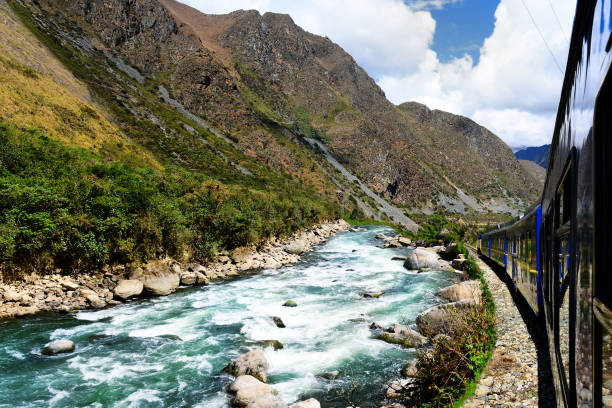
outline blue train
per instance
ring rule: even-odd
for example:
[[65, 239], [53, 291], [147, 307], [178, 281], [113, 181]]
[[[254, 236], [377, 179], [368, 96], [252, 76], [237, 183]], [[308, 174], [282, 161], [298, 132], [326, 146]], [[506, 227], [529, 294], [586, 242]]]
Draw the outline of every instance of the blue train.
[[612, 223], [612, 77], [610, 69], [612, 58], [612, 0], [578, 0], [565, 75], [556, 120], [545, 185], [541, 200], [521, 217], [478, 236], [479, 252], [500, 265], [513, 280], [517, 289], [546, 328], [558, 407], [612, 407], [612, 259], [612, 241], [610, 234]]

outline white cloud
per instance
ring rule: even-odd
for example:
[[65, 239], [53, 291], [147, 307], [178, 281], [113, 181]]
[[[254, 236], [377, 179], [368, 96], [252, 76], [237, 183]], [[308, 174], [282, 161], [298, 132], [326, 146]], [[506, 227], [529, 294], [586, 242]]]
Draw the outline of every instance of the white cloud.
[[267, 11], [290, 14], [296, 24], [310, 32], [326, 36], [343, 47], [362, 66], [376, 79], [384, 75], [400, 75], [411, 71], [411, 67], [417, 66], [420, 59], [428, 50], [432, 43], [436, 23], [429, 12], [416, 10], [405, 5], [402, 0], [309, 0], [297, 1], [275, 0], [228, 0], [224, 1], [212, 0], [184, 0], [185, 3], [207, 13], [225, 13], [239, 9], [255, 9], [263, 13]]
[[[401, 0], [185, 0], [186, 3], [206, 13], [224, 13], [239, 9], [256, 9], [262, 12], [270, 11], [290, 14], [296, 23], [308, 31], [321, 35], [327, 35], [353, 56], [377, 81], [392, 102], [419, 101], [431, 107], [465, 115], [488, 127], [513, 147], [549, 143], [552, 132], [562, 80], [562, 75], [520, 0], [502, 0], [496, 10], [494, 31], [481, 47], [479, 62], [475, 66], [469, 54], [443, 64], [432, 49], [432, 44], [436, 23], [428, 10], [462, 0], [410, 0], [408, 6]], [[524, 0], [560, 66], [565, 67], [568, 43], [575, 4], [575, 0], [557, 0], [553, 2], [537, 0]], [[565, 31], [561, 30], [551, 8], [552, 3]]]
[[450, 111], [468, 116], [487, 127], [513, 147], [538, 145], [550, 143], [563, 77], [558, 65], [564, 70], [568, 48], [567, 34], [570, 30], [575, 4], [573, 0], [559, 0], [554, 2], [555, 10], [567, 32], [562, 31], [548, 2], [529, 0], [525, 2], [557, 61], [551, 55], [521, 1], [513, 0], [502, 0], [495, 13], [496, 21], [494, 31], [481, 47], [479, 64], [474, 66], [470, 57], [466, 56], [446, 63], [426, 58], [416, 73], [402, 76], [383, 76], [378, 82], [392, 102], [399, 103], [406, 100], [415, 100], [425, 103], [431, 107]]

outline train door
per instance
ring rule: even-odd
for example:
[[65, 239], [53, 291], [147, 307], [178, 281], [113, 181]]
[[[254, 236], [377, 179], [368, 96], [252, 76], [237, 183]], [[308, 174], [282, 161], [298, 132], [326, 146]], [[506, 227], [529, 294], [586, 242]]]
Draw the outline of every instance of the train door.
[[553, 267], [552, 272], [553, 279], [554, 331], [554, 361], [556, 365], [564, 401], [568, 407], [574, 407], [576, 402], [574, 360], [575, 338], [575, 274], [574, 261], [575, 257], [569, 255], [575, 253], [572, 246], [575, 242], [575, 183], [574, 168], [575, 152], [572, 151], [569, 162], [555, 194], [554, 211]]

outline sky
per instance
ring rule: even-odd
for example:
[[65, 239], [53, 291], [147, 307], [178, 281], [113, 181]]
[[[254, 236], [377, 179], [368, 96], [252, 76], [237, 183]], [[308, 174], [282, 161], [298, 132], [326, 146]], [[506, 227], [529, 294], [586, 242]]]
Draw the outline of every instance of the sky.
[[567, 55], [576, 0], [223, 0], [180, 0], [205, 13], [221, 14], [240, 9], [255, 9], [263, 13], [268, 11], [290, 14], [297, 25], [312, 33], [328, 37], [346, 50], [376, 81], [391, 102], [398, 104], [408, 101], [421, 102], [433, 109], [439, 109], [469, 117], [494, 132], [513, 148], [546, 144], [551, 140]]

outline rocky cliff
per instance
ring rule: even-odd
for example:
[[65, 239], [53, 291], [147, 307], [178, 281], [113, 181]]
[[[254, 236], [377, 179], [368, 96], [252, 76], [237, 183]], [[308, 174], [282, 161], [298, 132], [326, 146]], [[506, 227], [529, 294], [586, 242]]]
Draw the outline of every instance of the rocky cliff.
[[[384, 216], [382, 208], [358, 186], [334, 169], [304, 138], [319, 139], [343, 166], [383, 199], [408, 212], [430, 212], [444, 210], [455, 212], [517, 212], [535, 200], [536, 181], [523, 168], [503, 141], [471, 120], [411, 103], [394, 106], [367, 73], [340, 47], [328, 39], [304, 31], [287, 15], [240, 10], [226, 15], [206, 15], [173, 0], [56, 0], [12, 0], [14, 7], [23, 7], [23, 15], [56, 44], [58, 52], [74, 62], [73, 70], [85, 80], [96, 97], [120, 106], [114, 113], [115, 122], [130, 137], [159, 157], [212, 173], [218, 161], [256, 175], [268, 168], [288, 175], [330, 200], [339, 202], [337, 191], [349, 199], [346, 205], [376, 217]], [[178, 122], [173, 114], [159, 107], [160, 98], [192, 120]], [[193, 121], [213, 134], [202, 138]]]

